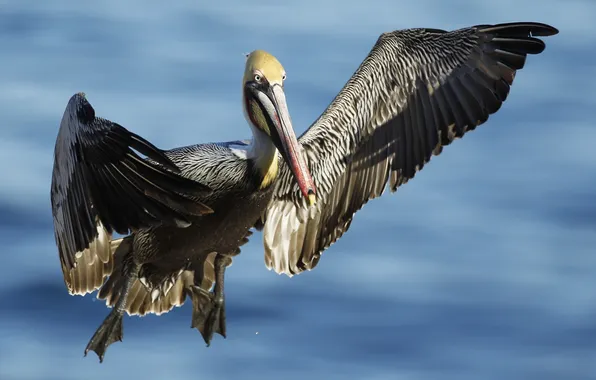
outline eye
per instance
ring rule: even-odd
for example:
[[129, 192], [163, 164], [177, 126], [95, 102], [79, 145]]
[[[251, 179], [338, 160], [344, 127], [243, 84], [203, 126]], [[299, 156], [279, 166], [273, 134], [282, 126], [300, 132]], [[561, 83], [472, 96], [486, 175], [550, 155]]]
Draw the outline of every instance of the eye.
[[282, 81], [285, 81], [286, 80], [286, 76], [285, 72], [282, 76]]
[[254, 75], [254, 80], [258, 83], [260, 83], [262, 79], [261, 75], [257, 74]]

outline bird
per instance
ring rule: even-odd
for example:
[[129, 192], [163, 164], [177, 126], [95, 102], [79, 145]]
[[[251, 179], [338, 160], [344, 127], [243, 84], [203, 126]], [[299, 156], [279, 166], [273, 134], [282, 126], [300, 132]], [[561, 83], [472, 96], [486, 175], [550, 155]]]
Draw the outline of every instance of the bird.
[[[286, 72], [278, 58], [260, 49], [247, 54], [242, 84], [243, 113], [252, 133], [252, 139], [191, 145], [162, 151], [113, 122], [95, 117], [95, 111], [84, 95], [74, 94], [65, 110], [56, 144], [52, 194], [55, 233], [68, 292], [83, 295], [98, 289], [98, 297], [113, 309], [88, 342], [84, 355], [93, 350], [102, 362], [108, 345], [122, 340], [122, 315], [164, 314], [190, 297], [193, 306], [191, 326], [199, 330], [208, 347], [215, 333], [226, 337], [224, 277], [226, 269], [255, 231], [262, 232], [265, 266], [276, 273], [291, 276], [316, 268], [323, 252], [348, 231], [356, 213], [369, 201], [405, 184], [445, 147], [487, 121], [505, 102], [518, 70], [523, 69], [528, 55], [542, 53], [546, 46], [541, 38], [558, 34], [557, 28], [536, 21], [477, 25], [449, 31], [430, 28], [401, 29], [381, 34], [364, 60], [330, 104], [300, 137], [296, 137], [285, 96]], [[147, 156], [142, 159], [130, 152], [132, 148]], [[114, 239], [112, 230], [126, 236]]]

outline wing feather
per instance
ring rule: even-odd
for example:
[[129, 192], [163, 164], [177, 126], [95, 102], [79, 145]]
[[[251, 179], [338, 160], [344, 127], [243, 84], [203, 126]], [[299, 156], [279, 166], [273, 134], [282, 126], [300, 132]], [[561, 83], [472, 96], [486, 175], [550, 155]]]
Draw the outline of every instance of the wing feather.
[[268, 268], [291, 275], [314, 268], [318, 263], [321, 253], [349, 229], [354, 214], [370, 200], [381, 195], [387, 186], [393, 191], [414, 177], [433, 156], [441, 153], [443, 148], [484, 122], [501, 107], [508, 95], [517, 70], [523, 68], [527, 55], [541, 53], [546, 45], [535, 36], [550, 36], [559, 32], [553, 27], [537, 23], [509, 23], [496, 25], [480, 25], [450, 32], [434, 29], [410, 29], [383, 34], [356, 72], [326, 110], [300, 138], [318, 193], [318, 202], [309, 211], [287, 166], [283, 164], [276, 186], [276, 193], [259, 223], [264, 225], [265, 262]]
[[[55, 236], [65, 282], [71, 294], [84, 294], [98, 288], [113, 268], [110, 247], [111, 234], [115, 231], [124, 235], [131, 230], [166, 223], [183, 226], [189, 223], [189, 217], [211, 212], [209, 208], [192, 197], [210, 191], [203, 184], [180, 176], [178, 167], [159, 149], [143, 138], [110, 121], [95, 116], [95, 111], [82, 93], [72, 96], [64, 112], [56, 142], [54, 166], [52, 175], [51, 198]], [[133, 149], [154, 161], [150, 162], [138, 156]]]

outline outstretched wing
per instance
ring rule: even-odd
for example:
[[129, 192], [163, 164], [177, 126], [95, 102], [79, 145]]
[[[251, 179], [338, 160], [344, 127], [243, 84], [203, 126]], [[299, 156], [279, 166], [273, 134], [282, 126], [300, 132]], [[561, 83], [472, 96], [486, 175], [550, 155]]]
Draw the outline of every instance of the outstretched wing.
[[[51, 200], [55, 235], [65, 282], [70, 292], [74, 294], [84, 294], [98, 287], [113, 266], [110, 250], [110, 240], [113, 230], [123, 235], [135, 229], [166, 223], [184, 227], [190, 223], [188, 217], [213, 212], [209, 207], [191, 198], [209, 191], [204, 185], [178, 175], [179, 169], [154, 145], [117, 124], [95, 116], [95, 112], [83, 93], [71, 97], [64, 113], [57, 139], [51, 189]], [[158, 163], [151, 163], [137, 155], [132, 148]], [[82, 283], [85, 276], [94, 278], [91, 282]]]
[[282, 167], [275, 195], [264, 216], [265, 261], [268, 268], [290, 275], [314, 268], [324, 250], [348, 230], [354, 214], [369, 200], [381, 195], [388, 184], [392, 192], [412, 178], [434, 155], [438, 155], [443, 147], [483, 123], [500, 108], [507, 97], [517, 71], [524, 66], [527, 55], [541, 53], [546, 45], [535, 36], [550, 36], [558, 32], [554, 27], [538, 23], [512, 23], [495, 25], [481, 25], [449, 32], [433, 29], [412, 29], [382, 34], [359, 68], [328, 108], [300, 138], [317, 188], [318, 203], [309, 211], [287, 166]]

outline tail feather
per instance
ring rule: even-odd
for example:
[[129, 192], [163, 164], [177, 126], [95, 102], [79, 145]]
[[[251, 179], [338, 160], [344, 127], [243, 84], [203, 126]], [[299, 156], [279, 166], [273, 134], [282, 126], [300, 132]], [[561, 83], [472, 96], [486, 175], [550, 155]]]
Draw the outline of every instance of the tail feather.
[[[204, 290], [209, 291], [213, 284], [214, 278], [214, 270], [213, 262], [215, 255], [211, 253], [201, 266], [182, 271], [175, 279], [171, 288], [164, 293], [160, 291], [157, 295], [152, 297], [152, 291], [158, 292], [156, 290], [150, 289], [143, 284], [140, 279], [135, 279], [130, 289], [125, 309], [128, 315], [133, 315], [144, 316], [147, 314], [153, 314], [160, 315], [168, 312], [175, 307], [183, 306], [190, 288], [196, 284], [201, 286]], [[132, 245], [127, 246], [120, 244], [121, 249], [115, 252], [115, 266], [113, 272], [101, 289], [97, 297], [106, 301], [107, 307], [112, 307], [117, 302], [120, 295], [119, 291], [123, 281], [121, 268], [123, 256], [128, 253]]]

